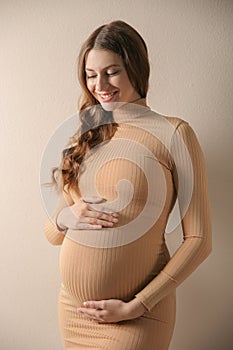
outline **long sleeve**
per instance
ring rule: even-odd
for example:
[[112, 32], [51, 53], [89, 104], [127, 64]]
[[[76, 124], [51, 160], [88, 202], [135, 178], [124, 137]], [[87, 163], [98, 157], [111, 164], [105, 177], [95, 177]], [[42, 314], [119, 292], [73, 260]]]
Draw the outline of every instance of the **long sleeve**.
[[[175, 189], [178, 194], [179, 184], [177, 173], [179, 167], [179, 173], [189, 181], [189, 175], [192, 175], [193, 183], [192, 194], [189, 203], [188, 208], [185, 213], [182, 220], [183, 242], [167, 264], [156, 277], [139, 292], [135, 296], [150, 310], [163, 298], [178, 286], [205, 260], [210, 253], [212, 248], [211, 227], [207, 180], [204, 157], [200, 145], [194, 132], [187, 122], [182, 120], [175, 130], [171, 145], [171, 155], [177, 160], [171, 168]], [[191, 160], [192, 168], [192, 174], [187, 174], [187, 171], [182, 171], [185, 166], [185, 158], [179, 140], [181, 137], [188, 151]], [[183, 205], [182, 201], [185, 196], [185, 187], [184, 185], [178, 198], [181, 213], [182, 215]]]
[[60, 230], [57, 224], [57, 217], [61, 210], [66, 207], [71, 205], [74, 203], [70, 195], [69, 195], [63, 191], [59, 195], [59, 196], [56, 207], [53, 213], [50, 218], [46, 221], [44, 228], [44, 232], [49, 242], [53, 245], [61, 245], [65, 236], [66, 230]]

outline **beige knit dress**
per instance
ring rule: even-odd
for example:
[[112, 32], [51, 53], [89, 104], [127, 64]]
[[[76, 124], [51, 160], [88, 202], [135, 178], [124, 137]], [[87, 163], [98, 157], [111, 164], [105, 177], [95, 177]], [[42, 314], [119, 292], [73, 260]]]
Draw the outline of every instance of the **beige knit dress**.
[[[211, 250], [211, 228], [206, 175], [203, 154], [194, 132], [187, 122], [179, 118], [163, 116], [151, 110], [143, 99], [137, 104], [127, 104], [115, 110], [113, 116], [119, 127], [111, 140], [95, 147], [87, 153], [82, 164], [78, 180], [78, 186], [81, 196], [90, 196], [97, 195], [106, 199], [104, 206], [119, 213], [119, 222], [112, 228], [104, 228], [100, 230], [68, 230], [64, 235], [56, 226], [56, 217], [62, 208], [75, 202], [78, 198], [76, 191], [71, 191], [69, 196], [62, 194], [53, 215], [45, 224], [45, 232], [48, 239], [53, 245], [61, 245], [60, 266], [62, 284], [59, 299], [59, 324], [65, 349], [153, 350], [167, 350], [172, 337], [175, 321], [175, 291], [178, 285], [186, 279], [209, 254]], [[119, 299], [125, 301], [129, 301], [136, 297], [146, 306], [147, 310], [140, 318], [109, 324], [96, 323], [77, 312], [77, 307], [87, 300]], [[179, 208], [183, 232], [183, 242], [174, 255], [170, 258], [164, 235], [166, 227], [170, 226], [170, 231], [176, 227], [179, 222], [176, 208]]]

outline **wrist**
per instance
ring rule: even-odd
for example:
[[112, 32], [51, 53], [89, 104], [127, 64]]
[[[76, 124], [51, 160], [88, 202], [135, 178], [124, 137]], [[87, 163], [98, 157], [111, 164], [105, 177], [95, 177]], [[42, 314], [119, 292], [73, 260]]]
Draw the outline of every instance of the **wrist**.
[[135, 317], [138, 317], [142, 315], [147, 311], [148, 311], [146, 307], [145, 307], [136, 297], [129, 302], [128, 301], [129, 313], [131, 314]]

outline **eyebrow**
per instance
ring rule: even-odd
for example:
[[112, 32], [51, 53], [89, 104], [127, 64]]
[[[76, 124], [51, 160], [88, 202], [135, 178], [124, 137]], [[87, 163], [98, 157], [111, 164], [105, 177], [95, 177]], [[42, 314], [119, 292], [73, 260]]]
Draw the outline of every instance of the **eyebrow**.
[[[103, 68], [104, 69], [102, 70], [107, 69], [111, 67], [120, 67], [120, 65], [116, 64], [113, 64], [109, 65]], [[86, 71], [95, 71], [93, 69], [89, 68], [85, 68]]]

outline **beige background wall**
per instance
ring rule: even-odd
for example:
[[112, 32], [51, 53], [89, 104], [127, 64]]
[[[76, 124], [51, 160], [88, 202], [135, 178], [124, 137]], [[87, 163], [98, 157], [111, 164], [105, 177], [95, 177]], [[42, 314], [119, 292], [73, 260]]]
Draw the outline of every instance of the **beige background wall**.
[[[62, 350], [57, 321], [57, 298], [60, 280], [59, 273], [59, 247], [53, 247], [46, 240], [42, 228], [47, 217], [41, 202], [39, 180], [40, 162], [44, 148], [57, 126], [76, 111], [76, 103], [79, 89], [76, 77], [76, 58], [81, 44], [88, 34], [98, 26], [116, 19], [126, 20], [140, 31], [148, 45], [152, 70], [150, 84], [151, 88], [148, 100], [151, 107], [160, 113], [178, 116], [190, 122], [198, 136], [206, 157], [213, 223], [213, 253], [192, 276], [179, 287], [177, 319], [171, 350], [232, 350], [233, 288], [233, 234], [232, 229], [233, 205], [232, 128], [233, 116], [233, 2], [229, 0], [132, 0], [119, 1], [63, 0], [58, 1], [0, 0], [0, 120], [1, 192], [0, 315], [0, 349], [5, 350]], [[177, 244], [179, 231], [168, 237], [170, 247], [173, 251]]]

